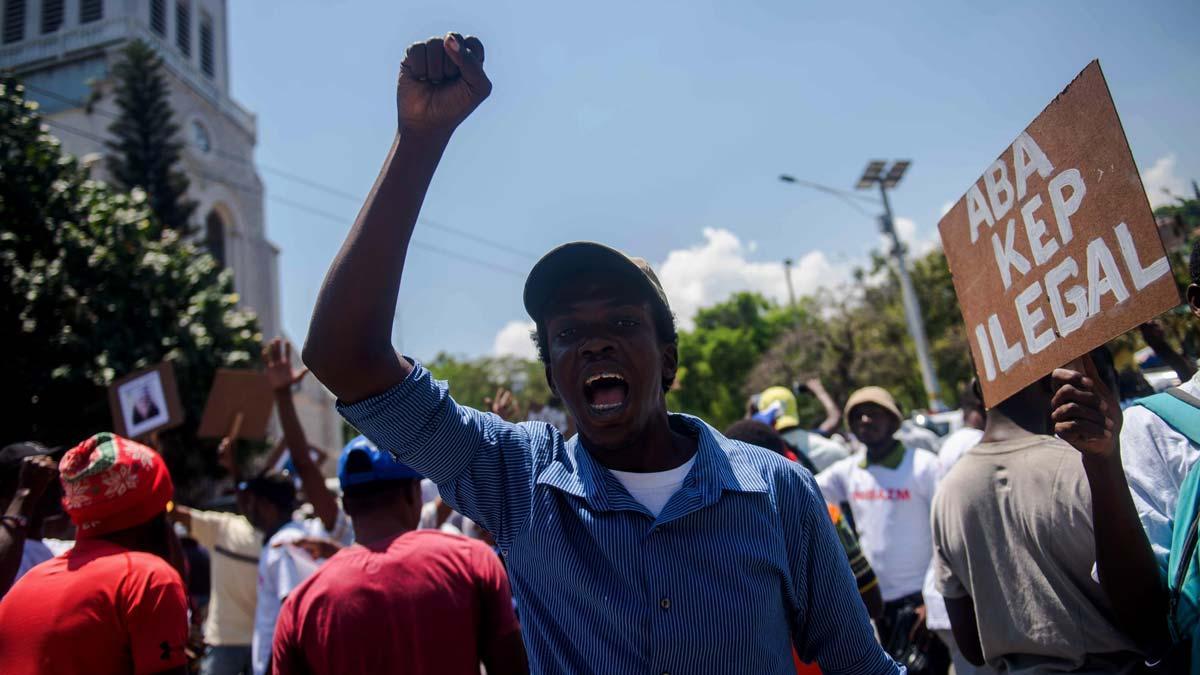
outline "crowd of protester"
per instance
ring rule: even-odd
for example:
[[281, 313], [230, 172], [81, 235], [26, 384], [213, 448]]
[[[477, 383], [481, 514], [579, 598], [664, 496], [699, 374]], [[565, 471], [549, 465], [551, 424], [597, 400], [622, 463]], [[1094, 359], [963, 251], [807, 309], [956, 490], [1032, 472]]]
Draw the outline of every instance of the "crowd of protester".
[[[453, 130], [490, 92], [478, 40], [451, 35], [411, 47], [398, 90], [402, 132], [318, 299], [303, 360], [336, 396], [341, 414], [362, 433], [336, 454], [337, 489], [327, 484], [292, 400], [292, 388], [308, 371], [295, 369], [290, 345], [276, 338], [262, 353], [280, 428], [279, 445], [258, 471], [244, 472], [231, 437], [218, 446], [234, 502], [223, 511], [177, 505], [168, 468], [154, 447], [105, 432], [64, 451], [29, 440], [0, 450], [0, 671], [13, 674], [198, 672], [214, 675], [285, 673], [943, 673], [1183, 672], [1200, 665], [1198, 541], [1200, 503], [1200, 375], [1151, 325], [1143, 335], [1179, 373], [1179, 387], [1122, 401], [1122, 380], [1103, 346], [985, 410], [976, 382], [960, 391], [961, 425], [943, 438], [915, 423], [882, 386], [860, 387], [839, 407], [818, 380], [778, 384], [750, 398], [746, 418], [719, 432], [698, 418], [666, 412], [666, 398], [681, 360], [670, 306], [655, 273], [644, 261], [597, 244], [576, 241], [549, 252], [529, 274], [523, 297], [555, 400], [521, 402], [502, 389], [482, 412], [459, 404], [423, 366], [392, 351], [390, 335], [406, 245], [438, 158]], [[1200, 322], [1200, 248], [1192, 247], [1187, 301]], [[798, 413], [797, 393], [814, 396], [826, 414], [808, 426]]]

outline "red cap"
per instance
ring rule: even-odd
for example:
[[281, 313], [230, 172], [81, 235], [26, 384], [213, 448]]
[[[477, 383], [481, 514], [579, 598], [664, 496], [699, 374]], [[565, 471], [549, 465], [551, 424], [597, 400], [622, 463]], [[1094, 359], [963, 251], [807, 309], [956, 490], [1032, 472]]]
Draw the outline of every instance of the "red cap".
[[77, 539], [93, 537], [129, 528], [143, 523], [164, 512], [173, 495], [173, 484], [166, 466], [157, 452], [143, 445], [111, 433], [103, 433], [95, 435], [68, 451], [60, 462], [60, 479], [64, 490], [63, 507], [77, 527]]

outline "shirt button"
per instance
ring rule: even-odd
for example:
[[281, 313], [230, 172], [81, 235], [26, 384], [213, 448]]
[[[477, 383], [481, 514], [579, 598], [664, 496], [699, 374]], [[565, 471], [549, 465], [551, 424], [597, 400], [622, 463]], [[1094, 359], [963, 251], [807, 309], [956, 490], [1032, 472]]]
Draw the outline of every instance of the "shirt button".
[[671, 600], [665, 597], [660, 600], [660, 607], [664, 610], [669, 610], [671, 605]]

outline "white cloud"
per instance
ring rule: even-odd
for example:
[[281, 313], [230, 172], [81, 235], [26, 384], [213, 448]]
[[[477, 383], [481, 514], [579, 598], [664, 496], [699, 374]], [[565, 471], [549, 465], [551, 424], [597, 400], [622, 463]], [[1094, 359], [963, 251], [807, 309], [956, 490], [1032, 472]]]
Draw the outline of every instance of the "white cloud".
[[1149, 168], [1142, 171], [1143, 184], [1152, 208], [1175, 203], [1175, 198], [1170, 195], [1182, 196], [1187, 195], [1188, 187], [1185, 180], [1175, 174], [1176, 157], [1173, 153], [1160, 158]]
[[[911, 258], [922, 257], [940, 246], [940, 238], [936, 230], [926, 236], [921, 233], [920, 229], [914, 220], [906, 217], [895, 217], [895, 224], [896, 230], [900, 239], [906, 246]], [[881, 250], [886, 252], [891, 250], [891, 244], [887, 237], [880, 235], [880, 242]]]
[[509, 322], [496, 334], [493, 344], [493, 355], [498, 356], [515, 356], [531, 360], [537, 360], [536, 348], [529, 335], [534, 328], [534, 322], [515, 320]]
[[[688, 331], [693, 327], [696, 310], [726, 300], [735, 291], [756, 291], [779, 303], [786, 303], [789, 297], [782, 259], [773, 261], [750, 261], [746, 255], [754, 251], [750, 244], [743, 244], [735, 234], [726, 229], [706, 228], [703, 232], [704, 242], [690, 247], [669, 252], [665, 261], [657, 267], [658, 274], [681, 328]], [[819, 288], [836, 286], [848, 279], [850, 264], [835, 268], [821, 251], [813, 251], [798, 259], [793, 268], [792, 276], [797, 298], [812, 293]]]

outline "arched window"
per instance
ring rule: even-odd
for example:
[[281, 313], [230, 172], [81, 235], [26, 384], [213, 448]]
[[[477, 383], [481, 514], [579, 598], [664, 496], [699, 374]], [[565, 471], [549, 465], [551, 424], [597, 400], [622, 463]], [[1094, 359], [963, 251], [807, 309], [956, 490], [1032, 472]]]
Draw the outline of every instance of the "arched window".
[[55, 32], [62, 26], [64, 17], [64, 0], [45, 0], [42, 4], [41, 27], [41, 33], [46, 34]]
[[176, 43], [182, 55], [191, 57], [191, 6], [189, 0], [178, 0], [176, 7]]
[[150, 25], [153, 31], [160, 36], [166, 37], [167, 31], [167, 17], [166, 0], [151, 0], [150, 9]]
[[4, 5], [3, 24], [3, 40], [5, 44], [17, 42], [24, 40], [26, 15], [26, 0], [5, 0]]
[[202, 72], [211, 79], [215, 74], [215, 38], [213, 20], [206, 12], [201, 12], [199, 30], [200, 64]]
[[206, 218], [205, 229], [205, 246], [221, 267], [226, 267], [225, 250], [225, 224], [220, 215], [215, 210], [210, 212]]
[[103, 18], [103, 0], [81, 0], [80, 7], [80, 23], [89, 23], [97, 21]]

